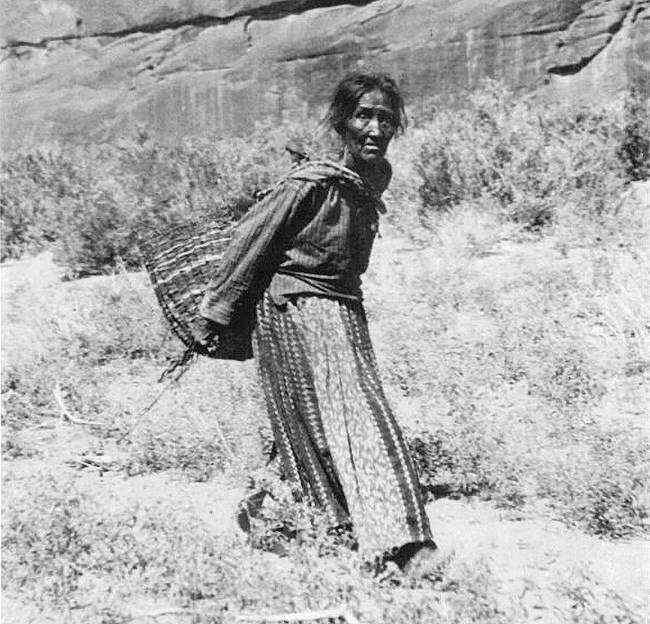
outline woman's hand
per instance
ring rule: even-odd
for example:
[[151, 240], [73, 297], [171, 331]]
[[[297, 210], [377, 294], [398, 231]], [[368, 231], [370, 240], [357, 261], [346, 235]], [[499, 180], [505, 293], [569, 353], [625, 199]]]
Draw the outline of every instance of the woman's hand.
[[207, 347], [213, 346], [218, 340], [219, 335], [223, 330], [223, 326], [203, 317], [198, 317], [192, 324], [192, 333], [196, 342], [201, 345]]

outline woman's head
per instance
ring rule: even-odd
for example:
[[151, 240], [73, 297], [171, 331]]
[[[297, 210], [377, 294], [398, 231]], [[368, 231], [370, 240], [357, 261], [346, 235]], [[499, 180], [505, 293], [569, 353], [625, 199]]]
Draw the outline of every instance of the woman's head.
[[394, 133], [403, 132], [407, 124], [403, 99], [398, 87], [394, 80], [386, 74], [370, 74], [356, 73], [347, 76], [336, 87], [326, 118], [329, 126], [342, 136], [345, 131], [345, 124], [352, 116], [359, 102], [364, 95], [373, 91], [378, 91], [383, 93], [392, 111], [394, 118]]
[[388, 145], [395, 134], [404, 130], [406, 123], [403, 100], [396, 83], [389, 76], [381, 74], [353, 74], [342, 80], [337, 87], [326, 118], [330, 126], [341, 136], [346, 148], [347, 158], [350, 163], [362, 167], [375, 164], [379, 160], [383, 159]]

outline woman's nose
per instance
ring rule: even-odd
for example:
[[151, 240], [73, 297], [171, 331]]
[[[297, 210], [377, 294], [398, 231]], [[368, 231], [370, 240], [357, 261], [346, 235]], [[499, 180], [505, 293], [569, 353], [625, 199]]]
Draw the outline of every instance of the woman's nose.
[[381, 125], [377, 117], [374, 117], [369, 120], [368, 127], [368, 132], [371, 134], [376, 136], [381, 134]]

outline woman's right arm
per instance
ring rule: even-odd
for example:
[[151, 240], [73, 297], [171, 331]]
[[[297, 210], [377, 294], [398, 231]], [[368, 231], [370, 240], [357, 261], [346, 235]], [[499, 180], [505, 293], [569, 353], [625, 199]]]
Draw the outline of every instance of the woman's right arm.
[[245, 297], [261, 278], [273, 272], [289, 235], [288, 228], [297, 209], [313, 188], [312, 184], [290, 179], [282, 183], [260, 202], [252, 207], [242, 218], [237, 227], [216, 273], [211, 280], [199, 308], [199, 315], [218, 325], [226, 326], [230, 324], [234, 315]]

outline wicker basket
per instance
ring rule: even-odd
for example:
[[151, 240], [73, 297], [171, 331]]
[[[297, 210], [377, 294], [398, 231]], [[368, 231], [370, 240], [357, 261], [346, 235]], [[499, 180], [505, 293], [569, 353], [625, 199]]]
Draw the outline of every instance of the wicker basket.
[[197, 342], [193, 332], [193, 325], [198, 319], [198, 309], [207, 285], [222, 259], [236, 224], [208, 223], [195, 223], [177, 227], [163, 232], [152, 230], [141, 233], [139, 237], [139, 246], [158, 301], [165, 317], [173, 331], [184, 344], [189, 352], [220, 359], [246, 360], [253, 356], [251, 338], [255, 315], [255, 301], [238, 315], [237, 323], [223, 332], [211, 343]]

